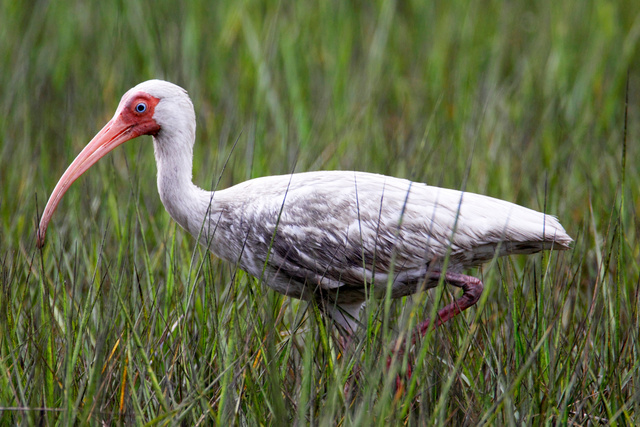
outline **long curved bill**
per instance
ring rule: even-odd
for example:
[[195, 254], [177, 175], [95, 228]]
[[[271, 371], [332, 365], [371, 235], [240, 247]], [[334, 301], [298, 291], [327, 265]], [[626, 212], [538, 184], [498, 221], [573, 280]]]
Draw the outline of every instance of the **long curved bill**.
[[114, 117], [99, 132], [87, 145], [74, 160], [59, 180], [50, 197], [42, 215], [37, 233], [37, 245], [40, 249], [44, 244], [47, 228], [52, 216], [65, 193], [73, 182], [101, 158], [119, 145], [140, 135], [136, 130], [136, 126]]

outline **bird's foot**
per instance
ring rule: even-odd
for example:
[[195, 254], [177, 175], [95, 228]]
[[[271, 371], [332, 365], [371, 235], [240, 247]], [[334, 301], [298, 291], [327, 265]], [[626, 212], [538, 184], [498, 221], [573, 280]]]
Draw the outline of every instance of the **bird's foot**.
[[359, 389], [363, 379], [362, 369], [360, 365], [356, 363], [349, 374], [347, 380], [344, 385], [343, 391], [344, 393], [345, 401], [350, 402], [358, 395], [358, 389]]
[[[400, 398], [405, 392], [411, 379], [413, 371], [412, 367], [413, 365], [411, 354], [408, 354], [408, 359], [404, 372], [402, 372], [402, 365], [396, 375], [395, 384], [394, 383], [395, 389], [394, 394], [396, 399]], [[388, 355], [386, 365], [388, 372], [394, 363], [402, 363], [405, 354], [404, 347], [404, 343], [397, 341], [390, 355]]]

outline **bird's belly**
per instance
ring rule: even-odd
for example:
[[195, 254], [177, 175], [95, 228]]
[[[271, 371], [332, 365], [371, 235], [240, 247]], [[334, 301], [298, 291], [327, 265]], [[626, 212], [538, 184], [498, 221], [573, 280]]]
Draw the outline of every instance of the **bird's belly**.
[[[412, 282], [408, 283], [402, 282], [395, 282], [391, 290], [391, 298], [400, 298], [411, 295], [430, 288], [436, 287], [438, 283], [430, 280], [424, 280], [419, 282]], [[383, 298], [386, 292], [386, 288], [380, 291], [382, 292], [378, 292], [376, 296], [379, 298]]]
[[240, 268], [256, 278], [259, 282], [280, 293], [289, 297], [305, 300], [311, 299], [313, 292], [313, 287], [290, 276], [280, 269], [276, 269], [263, 260], [255, 261], [259, 259], [246, 252], [240, 261]]
[[[377, 298], [384, 298], [389, 288], [389, 277], [385, 275], [372, 283], [365, 284], [364, 282], [348, 283], [332, 280], [325, 276], [316, 275], [311, 278], [304, 278], [289, 274], [281, 269], [267, 268], [259, 274], [251, 273], [272, 289], [287, 296], [308, 301], [315, 296], [323, 296], [341, 304], [363, 303], [370, 296]], [[439, 281], [426, 277], [426, 268], [410, 273], [404, 272], [395, 276], [392, 280], [390, 290], [392, 298], [399, 298], [420, 292], [438, 285]]]
[[275, 272], [270, 272], [273, 274], [265, 274], [264, 283], [270, 288], [286, 296], [304, 300], [309, 300], [312, 298], [313, 292], [312, 286], [306, 283], [302, 283]]

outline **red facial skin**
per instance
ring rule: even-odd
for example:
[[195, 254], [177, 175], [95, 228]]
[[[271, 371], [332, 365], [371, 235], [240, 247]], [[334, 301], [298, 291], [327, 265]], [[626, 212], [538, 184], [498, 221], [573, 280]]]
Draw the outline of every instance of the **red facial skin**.
[[[65, 193], [73, 182], [101, 158], [118, 146], [125, 142], [142, 135], [156, 135], [161, 129], [153, 117], [156, 107], [161, 100], [143, 92], [138, 92], [125, 97], [119, 105], [115, 115], [86, 146], [70, 165], [58, 182], [49, 199], [41, 218], [37, 234], [37, 245], [40, 249], [44, 244], [47, 227], [56, 208]], [[142, 112], [142, 104], [146, 107]]]

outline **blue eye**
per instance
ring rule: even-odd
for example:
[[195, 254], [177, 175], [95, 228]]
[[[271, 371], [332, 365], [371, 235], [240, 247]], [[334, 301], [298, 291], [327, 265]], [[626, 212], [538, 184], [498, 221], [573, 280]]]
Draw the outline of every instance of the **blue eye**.
[[147, 110], [147, 106], [145, 103], [141, 102], [135, 106], [135, 111], [138, 113], [143, 113]]

